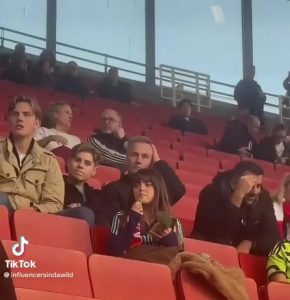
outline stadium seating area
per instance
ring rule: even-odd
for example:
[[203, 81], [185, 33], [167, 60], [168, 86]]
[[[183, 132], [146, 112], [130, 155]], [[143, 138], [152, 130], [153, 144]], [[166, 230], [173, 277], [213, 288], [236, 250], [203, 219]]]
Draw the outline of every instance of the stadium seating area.
[[[0, 206], [0, 238], [10, 256], [13, 241], [24, 235], [29, 242], [25, 258], [39, 261], [37, 272], [74, 272], [74, 278], [50, 279], [39, 279], [17, 278], [13, 279], [19, 299], [23, 300], [44, 299], [96, 299], [111, 300], [150, 299], [154, 300], [171, 299], [224, 299], [202, 282], [189, 276], [186, 272], [181, 271], [180, 282], [173, 287], [169, 270], [166, 266], [106, 256], [106, 245], [109, 232], [108, 228], [89, 228], [84, 221], [26, 211], [17, 211], [10, 221], [6, 209]], [[83, 141], [98, 126], [101, 110], [110, 107], [115, 109], [121, 114], [127, 135], [145, 135], [152, 138], [162, 159], [166, 160], [175, 170], [186, 186], [186, 195], [172, 207], [173, 214], [181, 220], [187, 237], [192, 229], [200, 190], [211, 181], [214, 175], [221, 171], [229, 169], [239, 161], [239, 157], [210, 149], [222, 135], [226, 120], [211, 116], [198, 116], [207, 124], [209, 131], [208, 136], [201, 136], [188, 133], [184, 134], [165, 126], [174, 108], [164, 105], [141, 102], [141, 107], [123, 104], [94, 96], [81, 100], [74, 96], [45, 90], [35, 87], [20, 85], [10, 82], [0, 81], [0, 135], [4, 137], [8, 133], [5, 117], [8, 100], [17, 95], [25, 95], [35, 97], [44, 109], [51, 102], [63, 100], [72, 106], [74, 114], [72, 133], [79, 136]], [[238, 255], [235, 248], [185, 238], [185, 251], [204, 252], [228, 267], [241, 267], [248, 278], [245, 284], [251, 300], [259, 299], [257, 286], [264, 288], [259, 288], [261, 299], [276, 300], [289, 299], [290, 287], [280, 284], [267, 284], [264, 274], [257, 270], [266, 270], [266, 260], [247, 255]], [[290, 172], [290, 167], [283, 167], [256, 160], [265, 170], [265, 187], [273, 193], [277, 190], [285, 173]], [[119, 178], [121, 174], [115, 169], [101, 166], [90, 183], [97, 188]], [[58, 158], [62, 171], [66, 172], [63, 159]]]

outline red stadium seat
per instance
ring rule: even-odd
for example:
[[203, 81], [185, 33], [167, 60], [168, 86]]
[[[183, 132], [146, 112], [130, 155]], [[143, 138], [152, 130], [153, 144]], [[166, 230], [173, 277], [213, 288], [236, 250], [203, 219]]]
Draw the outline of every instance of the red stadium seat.
[[178, 150], [181, 155], [184, 153], [190, 153], [198, 155], [202, 157], [207, 157], [207, 149], [203, 147], [194, 146], [177, 142], [172, 144], [173, 149], [174, 149]]
[[202, 163], [207, 166], [213, 167], [217, 169], [220, 169], [220, 161], [216, 159], [212, 158], [204, 158], [196, 154], [192, 153], [187, 153], [187, 152], [183, 154], [183, 160], [190, 163], [193, 163], [197, 161], [197, 162]]
[[218, 160], [222, 160], [223, 159], [237, 163], [240, 162], [240, 156], [223, 152], [211, 149], [209, 149], [208, 152], [208, 156], [212, 158], [214, 158]]
[[93, 253], [91, 241], [89, 225], [85, 221], [77, 219], [49, 214], [30, 211], [22, 210], [17, 210], [14, 214], [14, 221], [16, 238], [18, 239], [23, 235], [30, 243], [40, 245], [81, 251], [88, 256]]
[[110, 233], [110, 228], [108, 227], [104, 227], [96, 226], [91, 228], [91, 237], [93, 249], [93, 252], [99, 254], [108, 255], [108, 244]]
[[56, 158], [60, 167], [62, 174], [65, 174], [66, 172], [66, 165], [64, 159], [62, 157], [56, 156]]
[[214, 176], [206, 174], [201, 174], [197, 172], [192, 172], [181, 170], [177, 169], [179, 170], [176, 170], [176, 173], [183, 183], [188, 184], [193, 184], [199, 186], [203, 186], [203, 187], [211, 183]]
[[6, 207], [0, 205], [0, 240], [10, 240], [11, 238], [11, 234], [9, 220], [9, 214], [7, 209], [6, 208]]
[[[187, 300], [223, 300], [226, 298], [223, 296], [208, 283], [204, 279], [199, 276], [190, 274], [186, 270], [182, 270], [180, 276], [180, 280], [177, 284], [180, 296], [180, 299]], [[256, 285], [254, 281], [246, 278], [245, 281], [245, 287], [250, 299], [253, 300], [259, 300], [257, 289]]]
[[[76, 295], [86, 297], [92, 297], [92, 293], [87, 265], [87, 258], [82, 252], [64, 249], [34, 245], [30, 241], [26, 235], [25, 238], [30, 242], [25, 247], [24, 253], [21, 257], [17, 257], [11, 252], [12, 247], [15, 242], [9, 241], [3, 241], [3, 245], [6, 251], [9, 260], [19, 261], [21, 260], [28, 261], [33, 260], [35, 263], [36, 268], [22, 268], [19, 262], [19, 268], [11, 271], [15, 274], [19, 272], [26, 273], [31, 277], [25, 276], [13, 277], [13, 283], [16, 288], [20, 288], [51, 292], [56, 293], [61, 293], [71, 295]], [[33, 277], [28, 274], [35, 274]]]
[[167, 266], [163, 265], [119, 258], [117, 257], [104, 256], [95, 254], [90, 257], [89, 262], [89, 267], [94, 295], [95, 297], [108, 300], [147, 300], [151, 299], [166, 300], [176, 300], [175, 291], [172, 282], [170, 270]]
[[94, 177], [95, 178], [99, 180], [102, 184], [106, 184], [111, 182], [116, 181], [120, 179], [121, 173], [119, 169], [107, 166], [99, 165], [97, 169], [97, 171]]
[[268, 300], [289, 300], [290, 298], [290, 285], [286, 283], [277, 283], [271, 282], [267, 287]]
[[100, 190], [102, 187], [102, 183], [96, 178], [90, 178], [87, 182], [89, 186], [93, 187], [95, 189]]
[[197, 253], [205, 253], [211, 256], [212, 258], [216, 260], [222, 264], [226, 267], [239, 267], [239, 263], [238, 254], [237, 250], [234, 247], [230, 246], [213, 243], [194, 239], [186, 239], [188, 238], [184, 239], [184, 247], [185, 251], [187, 251]]
[[278, 191], [280, 187], [281, 181], [281, 179], [279, 178], [275, 180], [275, 179], [268, 178], [264, 176], [263, 179], [263, 184], [264, 188], [268, 190], [269, 192], [273, 193]]
[[208, 148], [212, 148], [215, 144], [215, 139], [211, 136], [199, 135], [191, 133], [185, 132], [184, 135], [184, 137], [179, 138], [180, 142], [184, 144], [186, 144], [203, 147]]
[[43, 291], [34, 290], [28, 289], [16, 288], [16, 294], [19, 300], [40, 300], [38, 299], [45, 300], [91, 300], [95, 298], [90, 298], [78, 296], [64, 294], [54, 293]]
[[211, 175], [213, 177], [218, 173], [218, 169], [210, 166], [208, 166], [203, 163], [198, 161], [190, 163], [183, 161], [179, 161], [178, 164], [178, 169], [186, 171], [198, 173]]
[[181, 221], [184, 233], [185, 236], [189, 236], [192, 231], [196, 212], [198, 201], [198, 199], [195, 199], [187, 196], [183, 196], [176, 204], [171, 207], [171, 211], [173, 216], [178, 218]]
[[243, 270], [246, 277], [251, 278], [256, 282], [258, 286], [266, 285], [267, 281], [267, 270], [266, 272], [267, 257], [251, 255], [252, 254], [239, 253], [239, 261], [241, 269]]
[[171, 149], [164, 147], [159, 147], [157, 148], [158, 154], [159, 154], [161, 159], [166, 161], [169, 160], [173, 160], [177, 162], [179, 160], [179, 156], [180, 156], [178, 151], [173, 149]]
[[224, 159], [222, 159], [221, 162], [221, 166], [222, 170], [226, 171], [227, 170], [231, 170], [235, 167], [237, 163], [235, 161], [231, 161]]

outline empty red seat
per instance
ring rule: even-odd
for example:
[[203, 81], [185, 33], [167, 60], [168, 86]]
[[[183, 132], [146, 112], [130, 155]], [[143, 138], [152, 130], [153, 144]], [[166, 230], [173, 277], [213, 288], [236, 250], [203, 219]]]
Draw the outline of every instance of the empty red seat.
[[171, 160], [178, 161], [180, 156], [178, 151], [173, 149], [171, 149], [164, 147], [159, 147], [157, 148], [158, 154], [159, 154], [161, 159], [166, 161], [167, 160]]
[[[13, 283], [16, 288], [20, 288], [51, 292], [56, 293], [61, 293], [71, 295], [76, 295], [86, 297], [92, 297], [92, 293], [87, 264], [87, 258], [84, 253], [78, 251], [35, 245], [33, 245], [28, 236], [24, 237], [30, 242], [25, 247], [24, 253], [20, 258], [13, 255], [11, 250], [14, 243], [13, 241], [3, 241], [3, 245], [7, 253], [8, 259], [18, 262], [18, 268], [10, 271], [16, 275], [20, 273], [28, 275], [25, 276], [13, 277]], [[36, 262], [35, 263], [36, 268], [29, 268], [21, 267], [19, 260]], [[32, 276], [28, 274], [36, 274]]]
[[166, 300], [176, 300], [175, 291], [172, 282], [170, 270], [167, 266], [163, 265], [125, 259], [121, 258], [94, 254], [89, 258], [89, 267], [94, 297], [109, 300], [147, 300], [151, 299]]
[[281, 178], [275, 179], [268, 178], [264, 176], [263, 180], [263, 184], [264, 188], [265, 188], [272, 193], [275, 192], [277, 192], [279, 190], [281, 182], [282, 181]]
[[203, 147], [195, 146], [190, 145], [182, 143], [177, 143], [177, 142], [172, 144], [173, 149], [174, 149], [178, 150], [181, 155], [184, 153], [190, 153], [201, 156], [202, 157], [207, 157], [207, 149]]
[[194, 239], [186, 239], [188, 238], [184, 239], [184, 245], [185, 251], [187, 251], [197, 253], [205, 253], [209, 255], [214, 259], [221, 263], [222, 264], [226, 267], [239, 267], [239, 262], [237, 249], [231, 246], [213, 243]]
[[271, 282], [267, 287], [268, 300], [289, 300], [290, 298], [290, 285], [286, 283], [281, 283]]
[[217, 174], [218, 170], [219, 169], [211, 166], [208, 166], [201, 162], [197, 161], [191, 163], [183, 161], [179, 161], [178, 164], [178, 169], [186, 171], [198, 173], [205, 174], [209, 175], [213, 177]]
[[259, 286], [265, 285], [267, 282], [267, 272], [266, 267], [267, 261], [267, 257], [251, 255], [252, 254], [239, 253], [239, 260], [240, 266], [244, 272], [245, 276], [249, 278], [252, 278], [257, 284]]
[[95, 298], [90, 298], [78, 296], [63, 294], [49, 292], [36, 290], [27, 289], [19, 288], [14, 289], [19, 300], [40, 300], [38, 299], [45, 300], [91, 300]]
[[9, 220], [9, 214], [7, 209], [5, 206], [1, 206], [0, 204], [0, 240], [10, 240], [11, 238], [11, 234]]
[[[180, 299], [187, 300], [223, 300], [226, 298], [207, 282], [199, 276], [188, 273], [185, 269], [181, 271], [180, 279], [177, 286], [180, 294]], [[259, 300], [257, 289], [256, 285], [254, 281], [246, 278], [245, 281], [245, 287], [250, 299], [253, 300]]]
[[120, 179], [121, 174], [119, 169], [107, 166], [99, 165], [97, 169], [97, 171], [94, 177], [98, 179], [102, 184], [106, 184], [112, 182], [112, 181], [116, 181]]
[[100, 190], [102, 187], [102, 183], [96, 178], [93, 177], [91, 178], [87, 181], [88, 185], [94, 188], [95, 189]]
[[212, 182], [213, 176], [211, 175], [206, 174], [202, 174], [197, 172], [184, 171], [184, 170], [177, 169], [176, 172], [176, 173], [183, 183], [188, 184], [192, 184], [204, 187]]
[[240, 156], [223, 152], [212, 149], [209, 149], [208, 152], [208, 156], [212, 158], [214, 158], [220, 160], [224, 159], [230, 161], [237, 163], [240, 162]]
[[217, 169], [220, 169], [220, 161], [216, 159], [212, 158], [205, 158], [200, 156], [200, 155], [192, 153], [187, 153], [187, 152], [183, 154], [183, 160], [185, 161], [193, 164], [194, 163], [197, 161], [197, 162], [202, 163], [207, 166], [213, 167]]
[[185, 131], [184, 136], [179, 139], [181, 143], [185, 143], [188, 144], [202, 147], [211, 148], [215, 145], [215, 138], [211, 137], [213, 136], [199, 135], [187, 132], [186, 133]]
[[221, 169], [225, 171], [227, 170], [231, 170], [234, 169], [235, 165], [236, 167], [237, 162], [225, 159], [222, 159], [221, 162]]
[[17, 210], [14, 214], [14, 222], [16, 238], [18, 239], [23, 235], [32, 244], [55, 247], [81, 251], [87, 255], [92, 254], [92, 248], [89, 225], [85, 221], [77, 219], [66, 217], [43, 213], [23, 210]]

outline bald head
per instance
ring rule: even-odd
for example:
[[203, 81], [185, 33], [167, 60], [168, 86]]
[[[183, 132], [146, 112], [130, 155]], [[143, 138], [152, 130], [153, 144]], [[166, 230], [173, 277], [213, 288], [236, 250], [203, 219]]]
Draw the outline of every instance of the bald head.
[[102, 132], [110, 134], [114, 133], [121, 125], [121, 118], [118, 112], [112, 109], [107, 109], [105, 110], [104, 110], [101, 116], [101, 128]]
[[258, 133], [260, 129], [260, 124], [261, 126], [259, 118], [255, 117], [257, 116], [250, 115], [248, 118], [247, 122], [247, 126], [249, 131], [252, 136]]

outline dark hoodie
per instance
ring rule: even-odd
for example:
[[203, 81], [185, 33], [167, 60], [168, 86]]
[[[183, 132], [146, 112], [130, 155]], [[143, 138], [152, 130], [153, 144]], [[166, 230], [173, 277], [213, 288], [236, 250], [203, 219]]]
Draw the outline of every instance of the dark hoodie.
[[233, 175], [232, 171], [227, 171], [217, 175], [214, 179], [212, 184], [207, 185], [201, 192], [199, 196], [199, 202], [195, 218], [195, 222], [191, 237], [197, 239], [223, 244], [231, 245], [235, 247], [239, 245], [242, 240], [249, 240], [254, 242], [250, 253], [260, 255], [268, 255], [269, 252], [280, 238], [276, 219], [273, 207], [273, 203], [268, 192], [262, 188], [259, 200], [253, 206], [243, 205], [239, 208], [232, 204], [230, 200], [232, 192], [230, 185]]

